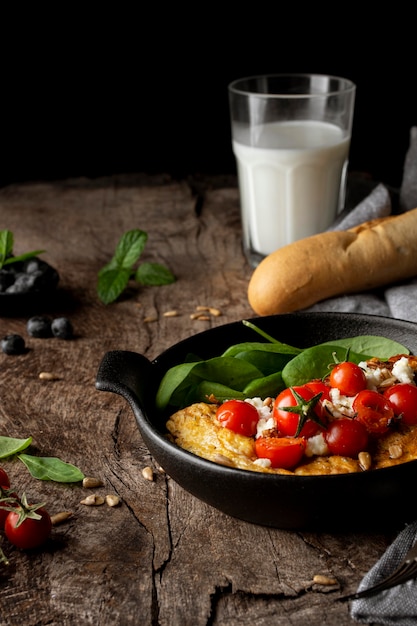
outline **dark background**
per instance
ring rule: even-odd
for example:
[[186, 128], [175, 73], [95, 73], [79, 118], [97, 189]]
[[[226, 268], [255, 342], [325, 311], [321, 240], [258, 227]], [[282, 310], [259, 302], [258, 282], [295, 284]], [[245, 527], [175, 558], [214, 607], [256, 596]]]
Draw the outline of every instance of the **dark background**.
[[3, 15], [0, 95], [1, 139], [0, 185], [33, 180], [49, 180], [80, 176], [95, 177], [126, 172], [166, 172], [177, 178], [191, 174], [234, 174], [236, 165], [231, 151], [227, 86], [234, 79], [255, 73], [308, 72], [337, 74], [351, 79], [358, 85], [349, 169], [368, 172], [372, 177], [396, 188], [400, 185], [411, 125], [417, 125], [416, 62], [411, 16], [382, 12], [367, 18], [350, 8], [348, 15], [330, 12], [329, 6], [307, 11], [300, 6], [272, 11], [253, 6], [227, 18], [212, 5], [190, 5], [189, 10], [167, 9], [162, 5], [150, 10], [134, 4], [130, 11], [110, 6], [94, 15], [73, 4], [71, 12], [49, 10], [43, 15], [31, 8], [10, 18]]

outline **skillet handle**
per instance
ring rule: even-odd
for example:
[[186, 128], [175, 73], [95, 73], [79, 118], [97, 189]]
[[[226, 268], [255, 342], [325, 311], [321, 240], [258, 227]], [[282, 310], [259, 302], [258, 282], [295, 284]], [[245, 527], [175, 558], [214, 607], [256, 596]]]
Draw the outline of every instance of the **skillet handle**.
[[119, 395], [126, 399], [134, 410], [136, 412], [139, 407], [143, 408], [144, 404], [145, 392], [149, 393], [149, 387], [152, 386], [151, 377], [151, 363], [147, 358], [137, 352], [117, 350], [105, 353], [97, 372], [95, 385], [97, 390], [111, 392]]

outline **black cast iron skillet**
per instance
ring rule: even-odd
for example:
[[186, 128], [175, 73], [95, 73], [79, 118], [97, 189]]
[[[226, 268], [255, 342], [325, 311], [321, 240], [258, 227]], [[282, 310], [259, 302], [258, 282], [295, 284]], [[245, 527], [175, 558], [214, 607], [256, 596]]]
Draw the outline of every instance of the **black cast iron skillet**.
[[[171, 366], [183, 362], [189, 352], [207, 358], [221, 354], [227, 347], [238, 342], [260, 340], [258, 336], [239, 321], [202, 332], [178, 343], [164, 352], [152, 362], [138, 353], [126, 351], [113, 351], [105, 354], [97, 372], [96, 385], [97, 390], [112, 392], [121, 396], [129, 403], [144, 441], [155, 459], [172, 479], [197, 498], [229, 515], [252, 523], [284, 529], [342, 530], [351, 529], [382, 529], [399, 526], [417, 517], [417, 500], [413, 488], [417, 482], [417, 460], [393, 467], [351, 474], [316, 476], [270, 475], [226, 467], [203, 459], [181, 449], [166, 439], [166, 415], [158, 415], [154, 405], [155, 393], [162, 376]], [[330, 313], [301, 313], [255, 318], [251, 321], [271, 335], [283, 342], [302, 348], [338, 338], [361, 335], [380, 335], [397, 341], [406, 346], [413, 354], [417, 354], [417, 325], [411, 322], [371, 315]]]

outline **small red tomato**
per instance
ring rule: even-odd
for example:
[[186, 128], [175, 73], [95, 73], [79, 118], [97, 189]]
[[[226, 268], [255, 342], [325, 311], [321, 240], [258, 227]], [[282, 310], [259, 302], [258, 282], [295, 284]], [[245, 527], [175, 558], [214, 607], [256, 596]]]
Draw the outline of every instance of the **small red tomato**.
[[11, 488], [10, 487], [10, 481], [7, 473], [4, 469], [0, 467], [0, 488], [7, 489]]
[[251, 403], [241, 400], [229, 400], [220, 405], [217, 410], [216, 415], [219, 422], [225, 427], [238, 434], [250, 437], [256, 434], [257, 426], [259, 419], [259, 415], [257, 410]]
[[17, 506], [16, 511], [9, 512], [6, 518], [4, 526], [4, 531], [7, 538], [12, 544], [21, 549], [32, 549], [40, 546], [47, 540], [51, 532], [52, 524], [50, 516], [47, 510], [41, 505], [27, 505], [26, 496], [23, 494], [21, 503]]
[[[284, 389], [275, 400], [273, 408], [273, 414], [280, 434], [286, 436], [297, 436], [309, 438], [315, 435], [320, 428], [321, 416], [321, 412], [322, 408], [318, 407], [318, 403], [313, 403], [309, 402], [317, 395], [306, 385]], [[293, 407], [295, 411], [287, 410]]]
[[[2, 490], [2, 496], [0, 500], [0, 530], [4, 530], [5, 521], [10, 511], [8, 510], [12, 507], [19, 506], [19, 499], [17, 494], [8, 490]], [[2, 508], [6, 506], [8, 508]]]
[[324, 399], [330, 401], [330, 393], [331, 387], [323, 381], [319, 379], [315, 379], [305, 384], [305, 386], [312, 391], [314, 395], [321, 394], [320, 399], [315, 408], [325, 422], [328, 416], [328, 415], [322, 403]]
[[366, 389], [367, 385], [366, 377], [364, 371], [356, 364], [352, 362], [346, 361], [336, 364], [331, 371], [329, 378], [330, 386], [338, 389], [342, 395], [349, 396], [354, 396], [362, 390]]
[[304, 454], [306, 447], [306, 442], [304, 438], [263, 437], [259, 437], [255, 442], [255, 450], [258, 457], [269, 459], [273, 468], [290, 469], [294, 468], [300, 461]]
[[352, 408], [356, 414], [356, 419], [362, 423], [367, 429], [369, 434], [378, 436], [387, 432], [394, 417], [394, 411], [390, 401], [381, 394], [375, 391], [369, 390], [363, 390], [358, 393], [353, 402]]
[[361, 451], [365, 451], [367, 447], [369, 438], [366, 428], [362, 423], [355, 419], [347, 418], [341, 418], [333, 421], [329, 426], [325, 435], [326, 442], [330, 452], [335, 455], [352, 457], [356, 457]]
[[401, 417], [401, 421], [407, 425], [412, 425], [417, 423], [417, 386], [407, 383], [398, 383], [386, 389], [383, 394], [386, 399], [390, 402], [393, 407], [396, 416]]

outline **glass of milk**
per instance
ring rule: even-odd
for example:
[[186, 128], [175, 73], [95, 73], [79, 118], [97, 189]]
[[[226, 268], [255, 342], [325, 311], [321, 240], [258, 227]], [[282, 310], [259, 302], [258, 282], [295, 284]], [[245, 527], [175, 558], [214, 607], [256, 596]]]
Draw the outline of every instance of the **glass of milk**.
[[233, 151], [236, 158], [241, 208], [244, 252], [251, 266], [255, 267], [264, 257], [279, 248], [300, 239], [323, 231], [329, 228], [344, 205], [349, 152], [356, 86], [348, 79], [332, 76], [308, 74], [279, 74], [243, 78], [230, 83], [229, 90]]

